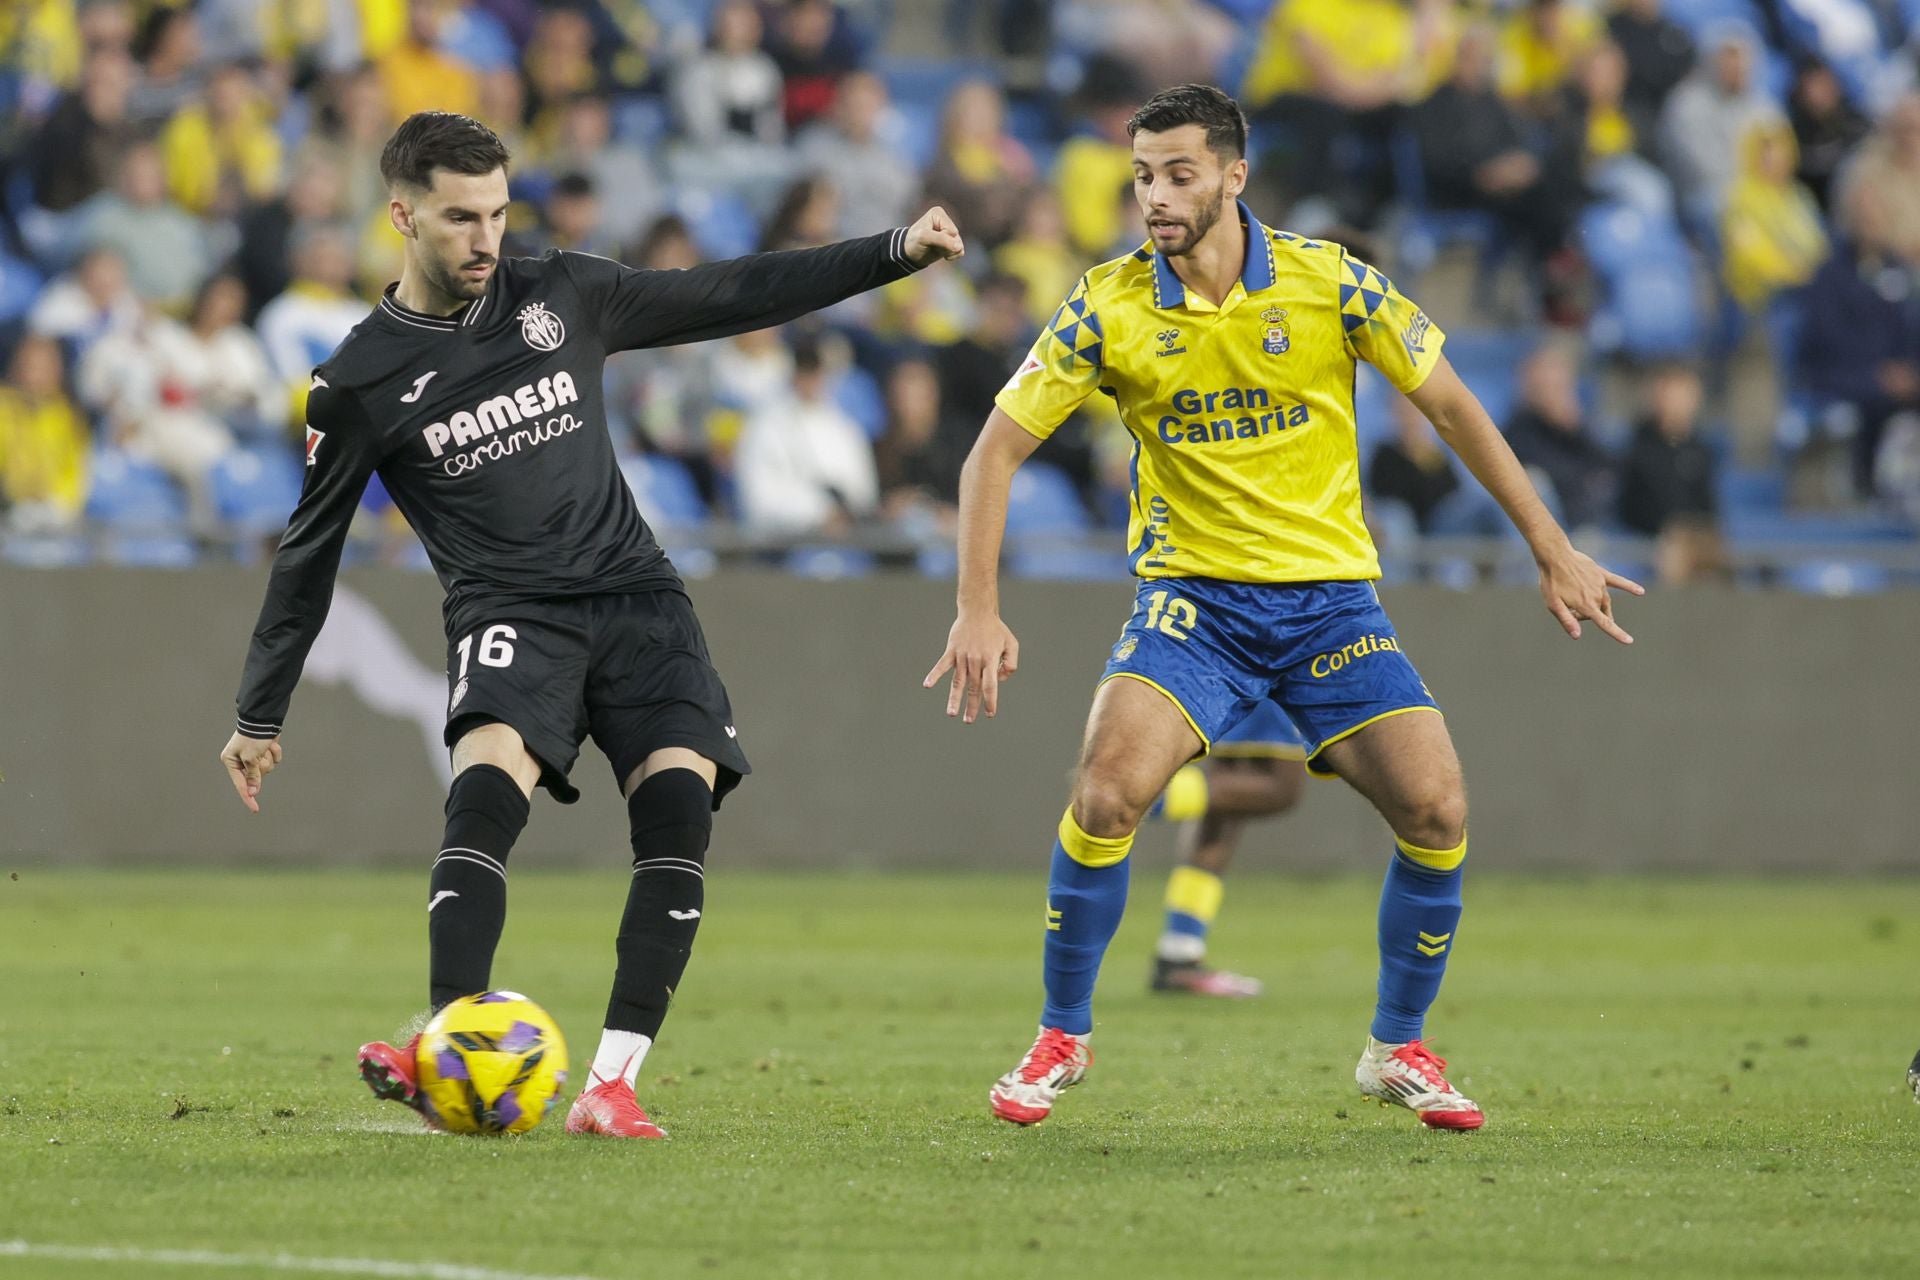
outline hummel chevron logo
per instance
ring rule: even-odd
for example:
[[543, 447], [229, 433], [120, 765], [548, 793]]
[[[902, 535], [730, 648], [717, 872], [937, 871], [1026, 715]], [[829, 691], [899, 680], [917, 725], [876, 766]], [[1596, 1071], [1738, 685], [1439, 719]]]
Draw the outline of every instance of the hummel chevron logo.
[[1438, 956], [1446, 951], [1452, 933], [1436, 935], [1420, 930], [1415, 950], [1422, 954], [1431, 957]]
[[326, 387], [330, 388], [330, 384], [323, 378], [317, 374], [313, 374], [310, 386], [310, 391], [316, 389]]
[[419, 401], [427, 383], [437, 375], [437, 369], [423, 375], [415, 381], [413, 389], [410, 393], [400, 397], [401, 402], [410, 404]]
[[1051, 908], [1050, 903], [1046, 910], [1046, 930], [1051, 931], [1059, 931], [1062, 927], [1062, 910]]
[[673, 919], [679, 921], [687, 921], [700, 918], [701, 913], [697, 908], [684, 911], [670, 909], [667, 914]]
[[447, 890], [441, 890], [434, 895], [429, 904], [428, 910], [430, 914], [443, 900], [460, 896], [457, 891]]

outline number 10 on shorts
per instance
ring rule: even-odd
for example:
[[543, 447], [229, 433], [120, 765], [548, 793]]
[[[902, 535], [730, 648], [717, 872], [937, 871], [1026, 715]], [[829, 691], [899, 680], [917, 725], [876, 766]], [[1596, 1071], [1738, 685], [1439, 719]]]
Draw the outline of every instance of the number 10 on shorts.
[[[514, 659], [514, 650], [510, 642], [519, 638], [512, 625], [498, 624], [486, 628], [483, 632], [470, 634], [459, 641], [456, 647], [460, 660], [457, 676], [462, 679], [467, 675], [470, 658], [476, 657], [480, 665], [498, 668], [508, 668]], [[473, 651], [476, 634], [479, 639], [477, 656]]]

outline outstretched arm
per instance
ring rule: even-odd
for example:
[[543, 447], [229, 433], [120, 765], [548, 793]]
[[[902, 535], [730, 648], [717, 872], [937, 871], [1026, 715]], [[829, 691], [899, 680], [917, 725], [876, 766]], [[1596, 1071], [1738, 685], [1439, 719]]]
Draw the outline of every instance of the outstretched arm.
[[902, 278], [934, 262], [963, 255], [964, 246], [957, 227], [943, 209], [934, 206], [910, 227], [816, 248], [759, 254], [678, 270], [635, 270], [589, 255], [569, 254], [561, 257], [584, 294], [599, 304], [608, 351], [671, 345], [708, 340], [777, 325]]
[[377, 437], [352, 392], [332, 387], [317, 373], [308, 398], [307, 473], [302, 495], [274, 557], [266, 596], [252, 637], [237, 702], [236, 729], [220, 756], [240, 799], [255, 813], [262, 780], [281, 761], [280, 731], [306, 657], [326, 618], [343, 544], [367, 481], [379, 462]]
[[1574, 547], [1540, 499], [1526, 473], [1483, 406], [1443, 355], [1426, 379], [1408, 397], [1432, 423], [1440, 436], [1500, 505], [1530, 546], [1540, 572], [1540, 587], [1548, 609], [1573, 639], [1581, 636], [1581, 620], [1589, 620], [1620, 643], [1632, 644], [1632, 637], [1614, 620], [1609, 588], [1618, 588], [1634, 595], [1644, 595], [1644, 587], [1601, 566]]
[[1041, 443], [997, 406], [991, 413], [962, 470], [959, 499], [957, 616], [943, 654], [922, 682], [929, 689], [944, 673], [952, 672], [947, 708], [948, 717], [964, 714], [965, 723], [974, 723], [982, 704], [989, 718], [997, 714], [998, 683], [1011, 677], [1018, 667], [1018, 641], [998, 614], [998, 561], [1005, 528], [1011, 479], [1016, 471]]

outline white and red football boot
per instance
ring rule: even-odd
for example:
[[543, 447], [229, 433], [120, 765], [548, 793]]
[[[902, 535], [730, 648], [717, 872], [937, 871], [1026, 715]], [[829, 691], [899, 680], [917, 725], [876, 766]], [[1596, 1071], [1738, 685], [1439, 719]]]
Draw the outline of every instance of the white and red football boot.
[[1042, 1027], [1036, 1040], [1017, 1067], [1000, 1078], [989, 1093], [990, 1108], [995, 1116], [1016, 1124], [1031, 1125], [1047, 1119], [1061, 1091], [1081, 1082], [1093, 1059], [1087, 1036], [1074, 1036], [1058, 1028]]
[[1179, 961], [1156, 957], [1150, 986], [1154, 992], [1189, 994], [1222, 999], [1245, 999], [1259, 997], [1264, 992], [1264, 984], [1257, 979], [1209, 967], [1201, 960]]
[[401, 1103], [421, 1114], [431, 1125], [432, 1121], [418, 1085], [417, 1052], [420, 1036], [416, 1033], [399, 1047], [380, 1040], [361, 1045], [357, 1055], [360, 1075], [377, 1098]]
[[593, 1085], [578, 1096], [570, 1109], [565, 1126], [567, 1133], [623, 1138], [664, 1139], [669, 1135], [650, 1119], [638, 1103], [633, 1087], [622, 1078], [617, 1077]]
[[1370, 1038], [1356, 1069], [1356, 1081], [1363, 1095], [1377, 1100], [1383, 1105], [1397, 1105], [1412, 1110], [1427, 1127], [1450, 1130], [1471, 1130], [1483, 1125], [1485, 1117], [1479, 1105], [1458, 1092], [1444, 1076], [1446, 1062], [1430, 1051], [1421, 1039], [1395, 1045]]

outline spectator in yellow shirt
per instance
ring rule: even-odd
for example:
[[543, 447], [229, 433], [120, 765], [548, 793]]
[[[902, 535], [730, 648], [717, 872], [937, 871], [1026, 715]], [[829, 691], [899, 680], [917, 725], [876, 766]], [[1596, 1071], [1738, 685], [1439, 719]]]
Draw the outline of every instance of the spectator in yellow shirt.
[[[1274, 198], [1288, 201], [1310, 193], [1333, 194], [1346, 220], [1368, 224], [1386, 197], [1384, 144], [1404, 105], [1420, 101], [1447, 76], [1458, 35], [1458, 7], [1453, 0], [1288, 0], [1273, 7], [1245, 82], [1243, 98], [1263, 141], [1258, 173], [1281, 186]], [[1375, 152], [1371, 173], [1341, 173], [1333, 161], [1357, 145]]]
[[452, 6], [445, 0], [412, 0], [409, 11], [407, 37], [379, 61], [391, 113], [397, 122], [420, 110], [436, 110], [468, 115], [479, 114], [479, 81], [473, 68], [439, 50], [438, 43]]
[[1592, 12], [1566, 0], [1529, 0], [1505, 21], [1500, 40], [1500, 89], [1505, 96], [1523, 102], [1542, 101], [1555, 95], [1570, 83], [1583, 56], [1601, 38], [1601, 23]]
[[244, 67], [227, 63], [212, 71], [202, 100], [186, 106], [173, 117], [162, 135], [161, 143], [170, 192], [176, 202], [196, 215], [233, 214], [244, 204], [269, 199], [279, 188], [282, 150], [265, 101]]
[[1806, 284], [1827, 256], [1828, 244], [1816, 201], [1806, 187], [1796, 180], [1797, 149], [1792, 131], [1784, 120], [1775, 118], [1750, 125], [1741, 141], [1741, 170], [1730, 193], [1723, 220], [1724, 276], [1729, 295], [1749, 311], [1761, 308], [1779, 292]]
[[29, 335], [16, 348], [6, 385], [0, 387], [0, 504], [10, 507], [10, 522], [16, 527], [43, 529], [74, 524], [83, 509], [87, 487], [88, 425], [63, 390], [63, 360], [58, 342], [45, 336]]
[[[1029, 193], [1019, 213], [1013, 238], [994, 251], [991, 259], [995, 270], [1023, 281], [1026, 287], [1026, 302], [1029, 319], [1037, 327], [1046, 323], [1088, 265], [1107, 256], [1110, 247], [1119, 237], [1120, 219], [1112, 197], [1105, 201], [1115, 231], [1088, 253], [1069, 242], [1060, 204], [1053, 192], [1039, 186]], [[1131, 174], [1128, 178], [1129, 199]]]

